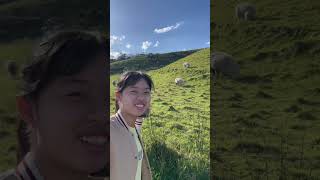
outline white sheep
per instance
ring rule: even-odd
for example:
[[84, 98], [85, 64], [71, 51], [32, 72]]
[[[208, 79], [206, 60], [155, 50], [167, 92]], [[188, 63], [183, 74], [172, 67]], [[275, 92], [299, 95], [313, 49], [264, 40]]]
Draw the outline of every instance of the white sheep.
[[234, 78], [238, 77], [240, 74], [240, 68], [239, 66], [231, 55], [229, 55], [223, 52], [213, 52], [211, 55], [211, 69], [214, 71], [215, 75], [222, 74], [229, 77]]
[[176, 85], [180, 86], [184, 84], [185, 81], [181, 78], [176, 78], [175, 81]]
[[239, 19], [248, 21], [249, 20], [254, 20], [256, 17], [256, 10], [255, 6], [249, 3], [245, 2], [243, 3], [239, 3], [235, 8], [235, 13], [237, 18]]
[[186, 62], [184, 63], [183, 64], [184, 69], [185, 68], [189, 68], [190, 67], [190, 63]]
[[113, 86], [115, 86], [116, 87], [118, 82], [115, 80], [112, 81]]

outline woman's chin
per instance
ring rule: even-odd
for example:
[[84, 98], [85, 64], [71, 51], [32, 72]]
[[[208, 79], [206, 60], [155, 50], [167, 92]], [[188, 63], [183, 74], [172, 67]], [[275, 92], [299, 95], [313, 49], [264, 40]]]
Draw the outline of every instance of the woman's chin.
[[84, 166], [78, 168], [80, 169], [84, 172], [92, 173], [96, 172], [100, 170], [105, 166], [106, 162], [100, 162], [102, 161], [98, 162], [97, 161], [95, 162], [91, 162], [93, 161], [89, 162], [88, 162], [82, 165]]
[[138, 111], [140, 112], [136, 113], [137, 117], [140, 117], [144, 115], [145, 111]]
[[133, 116], [138, 117], [142, 116], [144, 114], [145, 110], [143, 109], [137, 109], [131, 113]]

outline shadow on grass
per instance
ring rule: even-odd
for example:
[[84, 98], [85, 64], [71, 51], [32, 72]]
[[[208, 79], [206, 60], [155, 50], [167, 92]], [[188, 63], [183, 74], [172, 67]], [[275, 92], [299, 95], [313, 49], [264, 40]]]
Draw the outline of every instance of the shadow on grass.
[[[193, 165], [199, 162], [191, 162], [181, 155], [172, 149], [168, 148], [165, 143], [158, 141], [154, 141], [148, 150], [148, 156], [150, 164], [152, 168], [153, 178], [156, 180], [166, 180], [192, 179], [209, 179], [209, 174], [206, 170], [206, 168], [198, 168]], [[197, 161], [196, 159], [193, 161]]]

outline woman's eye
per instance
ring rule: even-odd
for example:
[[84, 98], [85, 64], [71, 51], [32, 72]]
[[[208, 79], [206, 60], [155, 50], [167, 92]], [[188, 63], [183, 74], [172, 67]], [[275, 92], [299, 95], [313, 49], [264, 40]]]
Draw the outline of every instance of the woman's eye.
[[151, 93], [149, 91], [145, 91], [147, 92], [144, 92], [144, 94], [148, 94], [147, 95]]

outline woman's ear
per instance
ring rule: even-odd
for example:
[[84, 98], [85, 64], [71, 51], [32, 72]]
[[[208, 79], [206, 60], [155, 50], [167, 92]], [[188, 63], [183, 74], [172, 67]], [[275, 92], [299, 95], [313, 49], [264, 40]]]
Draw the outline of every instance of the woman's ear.
[[121, 98], [121, 93], [119, 92], [115, 92], [115, 96], [117, 101]]
[[21, 119], [27, 123], [27, 124], [32, 126], [33, 128], [34, 124], [33, 107], [31, 102], [26, 99], [26, 97], [22, 96], [17, 96], [16, 99], [17, 109], [19, 113]]

